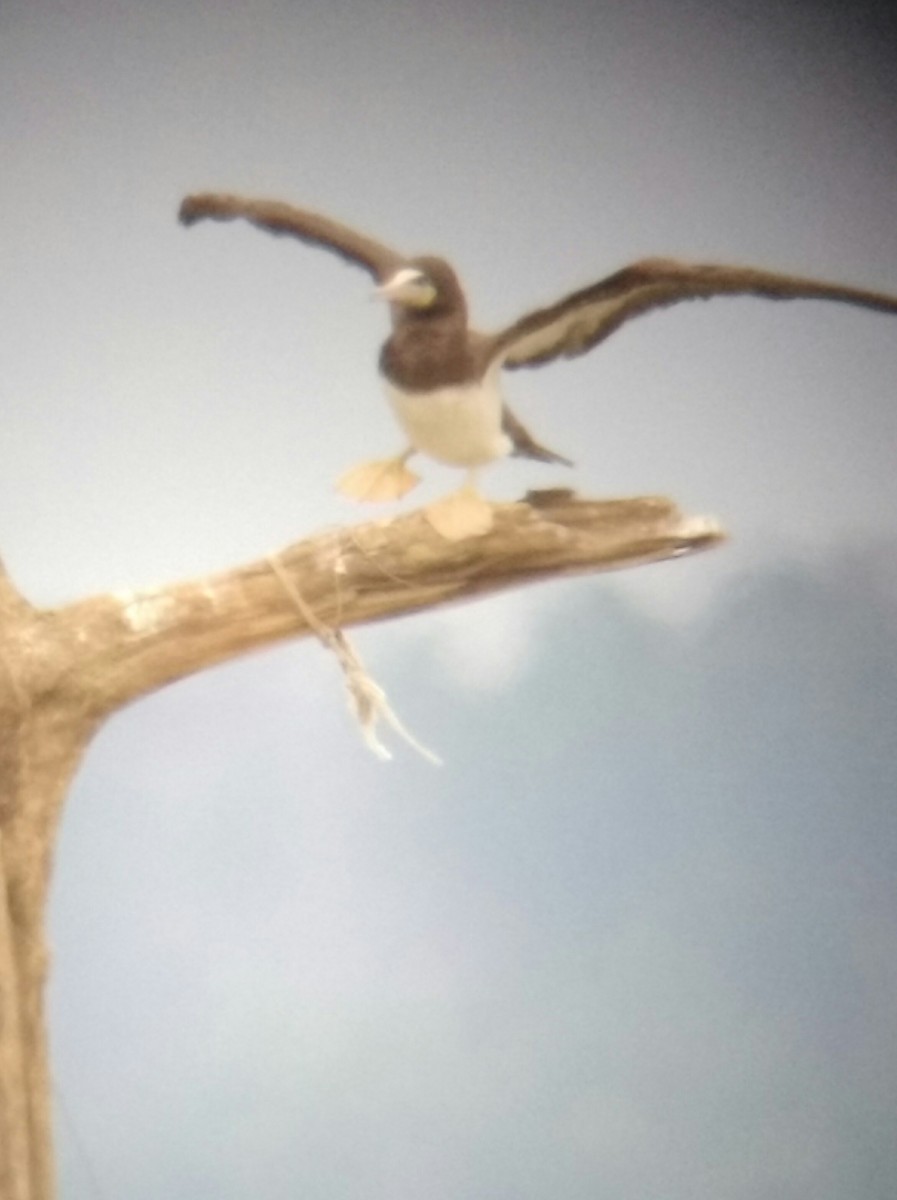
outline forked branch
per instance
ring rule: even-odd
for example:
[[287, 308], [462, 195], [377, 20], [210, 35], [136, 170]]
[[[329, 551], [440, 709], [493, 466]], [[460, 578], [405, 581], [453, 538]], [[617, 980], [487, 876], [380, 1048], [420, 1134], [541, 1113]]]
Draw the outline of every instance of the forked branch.
[[44, 1029], [43, 999], [47, 960], [43, 929], [56, 828], [68, 785], [94, 732], [108, 715], [139, 696], [212, 665], [281, 640], [314, 634], [339, 655], [368, 742], [377, 749], [373, 724], [378, 716], [394, 716], [343, 636], [343, 628], [482, 595], [540, 579], [626, 567], [687, 554], [715, 544], [723, 535], [713, 521], [684, 519], [672, 503], [659, 497], [590, 502], [565, 491], [532, 494], [522, 503], [495, 505], [495, 525], [487, 535], [460, 542], [444, 541], [421, 513], [321, 533], [252, 563], [220, 574], [154, 589], [100, 596], [54, 610], [33, 609], [0, 571], [0, 1141], [0, 1200], [51, 1200], [53, 1192], [49, 1076]]

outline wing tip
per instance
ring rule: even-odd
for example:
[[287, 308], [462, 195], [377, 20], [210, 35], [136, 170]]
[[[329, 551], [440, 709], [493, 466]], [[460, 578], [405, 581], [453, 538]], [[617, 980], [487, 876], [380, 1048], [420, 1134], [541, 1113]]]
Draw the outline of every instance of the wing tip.
[[200, 195], [188, 195], [182, 200], [178, 210], [178, 222], [186, 227], [192, 226], [205, 216], [203, 201], [204, 197]]
[[188, 228], [203, 219], [225, 219], [237, 217], [242, 215], [251, 217], [253, 209], [258, 202], [247, 201], [233, 194], [214, 192], [191, 193], [183, 198], [178, 210], [178, 221]]

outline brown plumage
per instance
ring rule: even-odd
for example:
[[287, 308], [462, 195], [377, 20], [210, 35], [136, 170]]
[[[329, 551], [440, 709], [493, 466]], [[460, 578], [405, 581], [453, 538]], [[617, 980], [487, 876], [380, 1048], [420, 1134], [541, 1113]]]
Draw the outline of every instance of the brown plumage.
[[682, 263], [672, 259], [652, 258], [640, 261], [545, 308], [530, 312], [492, 337], [487, 354], [501, 358], [503, 366], [511, 369], [540, 365], [559, 357], [571, 358], [588, 352], [629, 320], [653, 309], [667, 307], [682, 301], [726, 295], [751, 295], [768, 299], [814, 299], [835, 301], [897, 314], [897, 296], [809, 278], [748, 267]]
[[[897, 315], [897, 295], [748, 267], [691, 264], [657, 258], [641, 260], [548, 306], [527, 313], [503, 329], [488, 335], [469, 329], [465, 297], [452, 267], [442, 259], [426, 256], [410, 258], [327, 217], [282, 203], [213, 193], [186, 197], [179, 216], [188, 226], [201, 219], [225, 220], [242, 218], [269, 232], [290, 236], [331, 251], [369, 272], [388, 294], [391, 281], [402, 275], [420, 275], [409, 282], [429, 297], [426, 301], [393, 299], [393, 332], [381, 351], [380, 368], [388, 384], [414, 399], [450, 386], [486, 384], [498, 370], [537, 366], [587, 353], [633, 317], [683, 301], [725, 295], [752, 295], [769, 299], [814, 299], [836, 301]], [[546, 461], [569, 462], [538, 444], [504, 405], [499, 416], [507, 441], [503, 451], [493, 445], [482, 460], [509, 452]], [[411, 426], [396, 410], [407, 430]], [[443, 456], [429, 447], [434, 457]]]
[[465, 297], [455, 273], [447, 262], [433, 256], [419, 256], [406, 261], [404, 265], [421, 271], [435, 288], [435, 299], [425, 307], [395, 306], [393, 310], [393, 332], [383, 346], [380, 357], [380, 370], [391, 383], [408, 391], [424, 392], [450, 384], [460, 384], [480, 377], [482, 370], [480, 351], [482, 337], [469, 331]]
[[380, 282], [384, 282], [391, 274], [406, 262], [406, 257], [330, 218], [277, 201], [254, 201], [223, 193], [210, 193], [186, 197], [180, 206], [179, 218], [184, 225], [189, 226], [202, 219], [227, 220], [241, 218], [270, 233], [291, 236], [312, 245], [317, 245], [333, 251], [346, 261], [363, 267]]

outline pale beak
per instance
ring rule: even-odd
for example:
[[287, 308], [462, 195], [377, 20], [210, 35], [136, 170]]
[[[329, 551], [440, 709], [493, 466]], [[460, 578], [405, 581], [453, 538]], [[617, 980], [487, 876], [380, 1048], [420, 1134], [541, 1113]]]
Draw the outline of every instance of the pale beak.
[[402, 268], [397, 271], [384, 283], [375, 289], [374, 296], [391, 303], [410, 304], [420, 303], [418, 298], [421, 284], [421, 277], [420, 272], [413, 268]]
[[408, 280], [399, 274], [375, 288], [371, 298], [382, 300], [391, 301], [395, 299], [399, 299], [405, 292], [408, 286]]

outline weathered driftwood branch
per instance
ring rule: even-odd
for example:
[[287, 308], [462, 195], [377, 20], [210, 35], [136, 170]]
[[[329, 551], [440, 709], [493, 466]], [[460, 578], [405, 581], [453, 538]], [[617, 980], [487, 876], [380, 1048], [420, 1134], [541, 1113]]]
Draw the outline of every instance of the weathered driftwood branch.
[[[419, 511], [387, 521], [325, 532], [280, 551], [277, 561], [298, 586], [305, 601], [325, 626], [340, 628], [390, 618], [443, 603], [467, 599], [542, 578], [625, 567], [677, 556], [713, 545], [723, 536], [714, 522], [685, 520], [670, 502], [659, 497], [589, 502], [566, 492], [534, 493], [535, 503], [495, 505], [496, 523], [490, 534], [458, 543], [447, 542], [434, 532]], [[298, 612], [266, 558], [223, 574], [161, 588], [91, 599], [43, 617], [57, 625], [74, 663], [65, 680], [93, 712], [105, 713], [138, 696], [218, 662], [277, 641], [314, 632]]]
[[280, 640], [381, 620], [546, 578], [620, 568], [682, 555], [714, 545], [723, 535], [711, 521], [686, 519], [664, 498], [586, 501], [567, 492], [533, 493], [527, 503], [495, 505], [495, 527], [485, 536], [458, 543], [443, 541], [419, 511], [387, 521], [324, 532], [258, 561], [221, 574], [147, 590], [95, 597], [53, 610], [36, 610], [20, 595], [0, 565], [0, 1001], [0, 1200], [50, 1200], [53, 1194], [50, 1118], [51, 1097], [43, 1016], [46, 957], [43, 928], [56, 828], [65, 793], [94, 732], [106, 716], [139, 696], [212, 665]]

